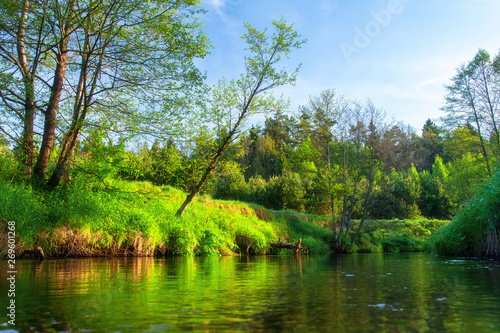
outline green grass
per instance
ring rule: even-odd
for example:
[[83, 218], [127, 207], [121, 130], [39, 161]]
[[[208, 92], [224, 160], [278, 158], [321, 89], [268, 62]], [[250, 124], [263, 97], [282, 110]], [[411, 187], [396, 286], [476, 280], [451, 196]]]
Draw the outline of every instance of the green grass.
[[[350, 252], [371, 253], [377, 253], [386, 252], [390, 253], [405, 252], [424, 252], [430, 250], [429, 241], [432, 234], [449, 223], [449, 221], [433, 220], [396, 220], [369, 220], [365, 222], [362, 232], [356, 242], [356, 244], [350, 244]], [[357, 230], [358, 224], [355, 220], [353, 230]]]
[[431, 245], [436, 252], [441, 255], [450, 256], [492, 258], [500, 258], [500, 168], [499, 166], [493, 176], [487, 181], [482, 186], [476, 194], [461, 211], [459, 211], [450, 224], [437, 232], [431, 239]]
[[[51, 257], [74, 256], [123, 255], [145, 256], [156, 255], [223, 255], [246, 254], [248, 248], [251, 254], [290, 254], [291, 250], [280, 250], [269, 247], [268, 242], [284, 241], [296, 243], [301, 240], [302, 246], [310, 248], [312, 254], [328, 254], [333, 232], [328, 228], [329, 217], [304, 214], [288, 211], [272, 211], [257, 205], [231, 201], [214, 200], [208, 196], [197, 197], [190, 205], [181, 218], [175, 217], [175, 213], [186, 195], [180, 191], [170, 187], [158, 187], [146, 182], [136, 182], [108, 179], [105, 187], [102, 183], [84, 179], [76, 180], [69, 189], [61, 189], [54, 191], [34, 191], [30, 186], [18, 184], [5, 180], [0, 180], [0, 225], [4, 231], [7, 221], [16, 221], [17, 255], [36, 246], [42, 247], [46, 255]], [[428, 235], [444, 223], [436, 221], [366, 221], [364, 232], [355, 244], [350, 247], [351, 251], [368, 252], [401, 252], [422, 250]], [[6, 237], [0, 239], [0, 249], [6, 249]]]
[[[271, 253], [268, 243], [279, 239], [293, 241], [303, 238], [303, 246], [311, 247], [314, 253], [327, 253], [327, 240], [329, 231], [309, 221], [307, 230], [296, 221], [289, 223], [284, 219], [261, 207], [238, 202], [214, 200], [207, 196], [197, 197], [180, 219], [174, 215], [186, 195], [180, 191], [169, 187], [157, 187], [145, 182], [133, 182], [117, 180], [107, 180], [107, 188], [98, 183], [80, 181], [69, 189], [50, 192], [37, 192], [25, 185], [14, 185], [5, 181], [0, 181], [0, 220], [5, 230], [6, 221], [15, 221], [18, 240], [18, 252], [40, 245], [48, 256], [131, 255], [151, 255], [156, 254], [179, 255], [225, 255], [246, 253], [247, 247], [252, 254]], [[314, 235], [317, 230], [321, 232], [319, 239]]]

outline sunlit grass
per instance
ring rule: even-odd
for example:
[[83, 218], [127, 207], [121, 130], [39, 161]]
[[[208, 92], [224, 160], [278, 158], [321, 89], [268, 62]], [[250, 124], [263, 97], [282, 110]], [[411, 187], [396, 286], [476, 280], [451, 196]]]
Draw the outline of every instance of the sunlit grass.
[[[12, 183], [4, 180], [0, 181], [0, 222], [15, 221], [18, 240], [18, 254], [35, 246], [41, 246], [48, 257], [119, 255], [149, 256], [154, 255], [219, 255], [258, 254], [291, 254], [290, 250], [270, 249], [269, 242], [284, 241], [294, 243], [301, 241], [301, 246], [309, 248], [311, 254], [324, 254], [329, 252], [329, 245], [333, 237], [330, 217], [305, 214], [292, 211], [275, 211], [266, 209], [261, 206], [234, 201], [215, 200], [208, 196], [199, 196], [190, 205], [181, 218], [174, 215], [185, 196], [183, 192], [171, 187], [158, 187], [146, 182], [135, 182], [112, 179], [106, 179], [105, 183], [85, 178], [75, 179], [70, 188], [51, 191], [33, 191], [30, 186]], [[366, 221], [363, 232], [355, 244], [348, 244], [348, 249], [353, 252], [402, 252], [423, 250], [429, 235], [446, 222], [439, 221], [394, 221]], [[354, 220], [351, 232], [356, 231], [358, 222]]]
[[295, 220], [289, 222], [281, 215], [258, 206], [232, 201], [213, 200], [210, 196], [201, 196], [195, 199], [181, 218], [175, 217], [175, 212], [184, 198], [185, 193], [170, 187], [157, 187], [145, 182], [133, 182], [117, 180], [106, 180], [106, 184], [80, 180], [70, 188], [49, 192], [34, 192], [28, 185], [14, 185], [0, 180], [0, 217], [3, 222], [10, 220], [16, 221], [18, 236], [20, 240], [18, 251], [40, 245], [48, 256], [117, 255], [228, 255], [243, 253], [263, 254], [272, 252], [268, 244], [277, 240], [296, 241], [302, 238], [304, 246], [311, 247], [313, 253], [326, 253], [329, 231], [311, 222], [300, 223]]

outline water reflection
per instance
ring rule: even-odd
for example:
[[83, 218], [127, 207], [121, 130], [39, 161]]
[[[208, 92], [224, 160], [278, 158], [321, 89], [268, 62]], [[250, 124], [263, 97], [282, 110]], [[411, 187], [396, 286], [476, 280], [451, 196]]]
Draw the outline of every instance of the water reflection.
[[[83, 331], [90, 330], [99, 332], [186, 331], [390, 331], [398, 332], [453, 331], [500, 331], [500, 269], [498, 263], [490, 262], [449, 260], [422, 254], [362, 254], [336, 257], [324, 256], [281, 257], [277, 256], [255, 257], [207, 257], [156, 259], [152, 258], [111, 258], [67, 260], [21, 261], [17, 263], [17, 329], [31, 327], [39, 331]], [[1, 305], [7, 304], [6, 285], [6, 262], [0, 262]], [[0, 329], [12, 328], [4, 324]]]

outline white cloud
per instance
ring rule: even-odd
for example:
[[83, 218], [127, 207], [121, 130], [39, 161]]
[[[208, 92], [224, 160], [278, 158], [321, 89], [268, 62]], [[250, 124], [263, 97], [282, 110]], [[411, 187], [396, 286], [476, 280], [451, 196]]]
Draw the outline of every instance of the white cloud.
[[227, 0], [204, 0], [203, 2], [207, 4], [209, 8], [210, 7], [213, 8], [215, 12], [219, 15], [224, 15], [223, 13], [223, 9], [226, 4]]

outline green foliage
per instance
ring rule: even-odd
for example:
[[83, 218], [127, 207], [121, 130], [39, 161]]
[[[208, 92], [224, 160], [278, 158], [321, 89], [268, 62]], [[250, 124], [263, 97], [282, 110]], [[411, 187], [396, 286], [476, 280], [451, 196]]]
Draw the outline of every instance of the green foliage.
[[388, 219], [396, 218], [403, 219], [413, 219], [418, 218], [421, 214], [417, 203], [421, 193], [421, 188], [417, 181], [411, 177], [402, 173], [398, 173], [393, 170], [391, 175], [382, 180], [380, 186], [374, 190], [372, 202], [369, 211], [370, 216], [379, 218]]
[[382, 247], [384, 252], [394, 253], [401, 252], [421, 252], [423, 249], [423, 241], [419, 238], [412, 237], [406, 233], [396, 234], [392, 235], [386, 239], [382, 243]]
[[312, 144], [311, 142], [311, 138], [307, 136], [307, 139], [300, 144], [297, 148], [291, 155], [289, 159], [289, 165], [290, 169], [297, 173], [304, 178], [311, 178], [315, 176], [318, 170], [317, 169], [316, 164], [319, 158], [320, 154]]
[[259, 177], [268, 180], [273, 176], [277, 176], [281, 173], [282, 167], [280, 157], [280, 153], [276, 147], [278, 145], [269, 133], [260, 136], [257, 132], [252, 132], [247, 140], [251, 142], [248, 146], [248, 152], [244, 157], [242, 163], [245, 168], [245, 176], [247, 180], [254, 177]]
[[305, 188], [302, 177], [298, 173], [285, 171], [279, 179], [279, 194], [282, 201], [282, 207], [279, 209], [291, 209], [300, 212], [304, 210], [304, 197], [306, 193]]
[[223, 166], [221, 171], [218, 172], [215, 189], [214, 197], [215, 199], [230, 200], [228, 199], [244, 201], [248, 196], [248, 191], [244, 176], [238, 164], [230, 162]]
[[268, 182], [259, 177], [251, 178], [247, 184], [242, 173], [235, 164], [230, 164], [223, 169], [226, 171], [220, 171], [217, 180], [214, 197], [218, 199], [237, 200], [253, 203], [260, 204], [267, 208], [276, 210], [289, 209], [297, 211], [303, 211], [305, 206], [306, 185], [303, 179], [297, 173], [286, 171], [279, 177], [271, 177]]
[[436, 155], [434, 164], [432, 166], [432, 175], [438, 179], [441, 183], [446, 183], [449, 177], [449, 170], [448, 170], [446, 165], [443, 163], [443, 159], [438, 155]]
[[329, 243], [331, 242], [333, 233], [326, 226], [327, 219], [323, 217], [313, 215], [296, 213], [289, 211], [274, 211], [275, 217], [287, 226], [287, 235], [292, 243], [297, 243], [300, 239], [302, 242], [302, 246], [310, 248], [312, 254], [324, 254], [329, 252]]
[[456, 206], [451, 197], [446, 190], [439, 175], [435, 177], [434, 173], [431, 175], [427, 173], [423, 173], [421, 177], [421, 186], [422, 192], [419, 201], [419, 207], [423, 215], [428, 218], [447, 220], [451, 218]]
[[33, 241], [37, 236], [37, 228], [42, 227], [46, 227], [49, 223], [46, 209], [40, 204], [37, 194], [33, 191], [31, 187], [24, 185], [14, 185], [7, 183], [3, 178], [0, 182], [0, 223], [10, 221], [16, 222], [16, 233], [25, 236], [24, 242], [29, 245], [33, 245]]
[[450, 178], [448, 181], [446, 189], [457, 205], [461, 206], [471, 199], [477, 190], [479, 185], [486, 180], [488, 174], [487, 173], [484, 164], [484, 158], [481, 156], [474, 157], [471, 153], [465, 153], [462, 157], [451, 162], [450, 169]]
[[364, 232], [356, 239], [356, 252], [365, 253], [388, 252], [417, 252], [426, 251], [429, 247], [428, 243], [431, 235], [441, 228], [447, 225], [448, 221], [430, 220], [399, 220], [369, 220], [365, 222]]
[[500, 257], [500, 168], [497, 169], [493, 176], [483, 184], [481, 188], [477, 193], [467, 204], [453, 219], [451, 223], [437, 233], [433, 238], [432, 244], [437, 253], [442, 255], [457, 256], [487, 257], [489, 258]]

